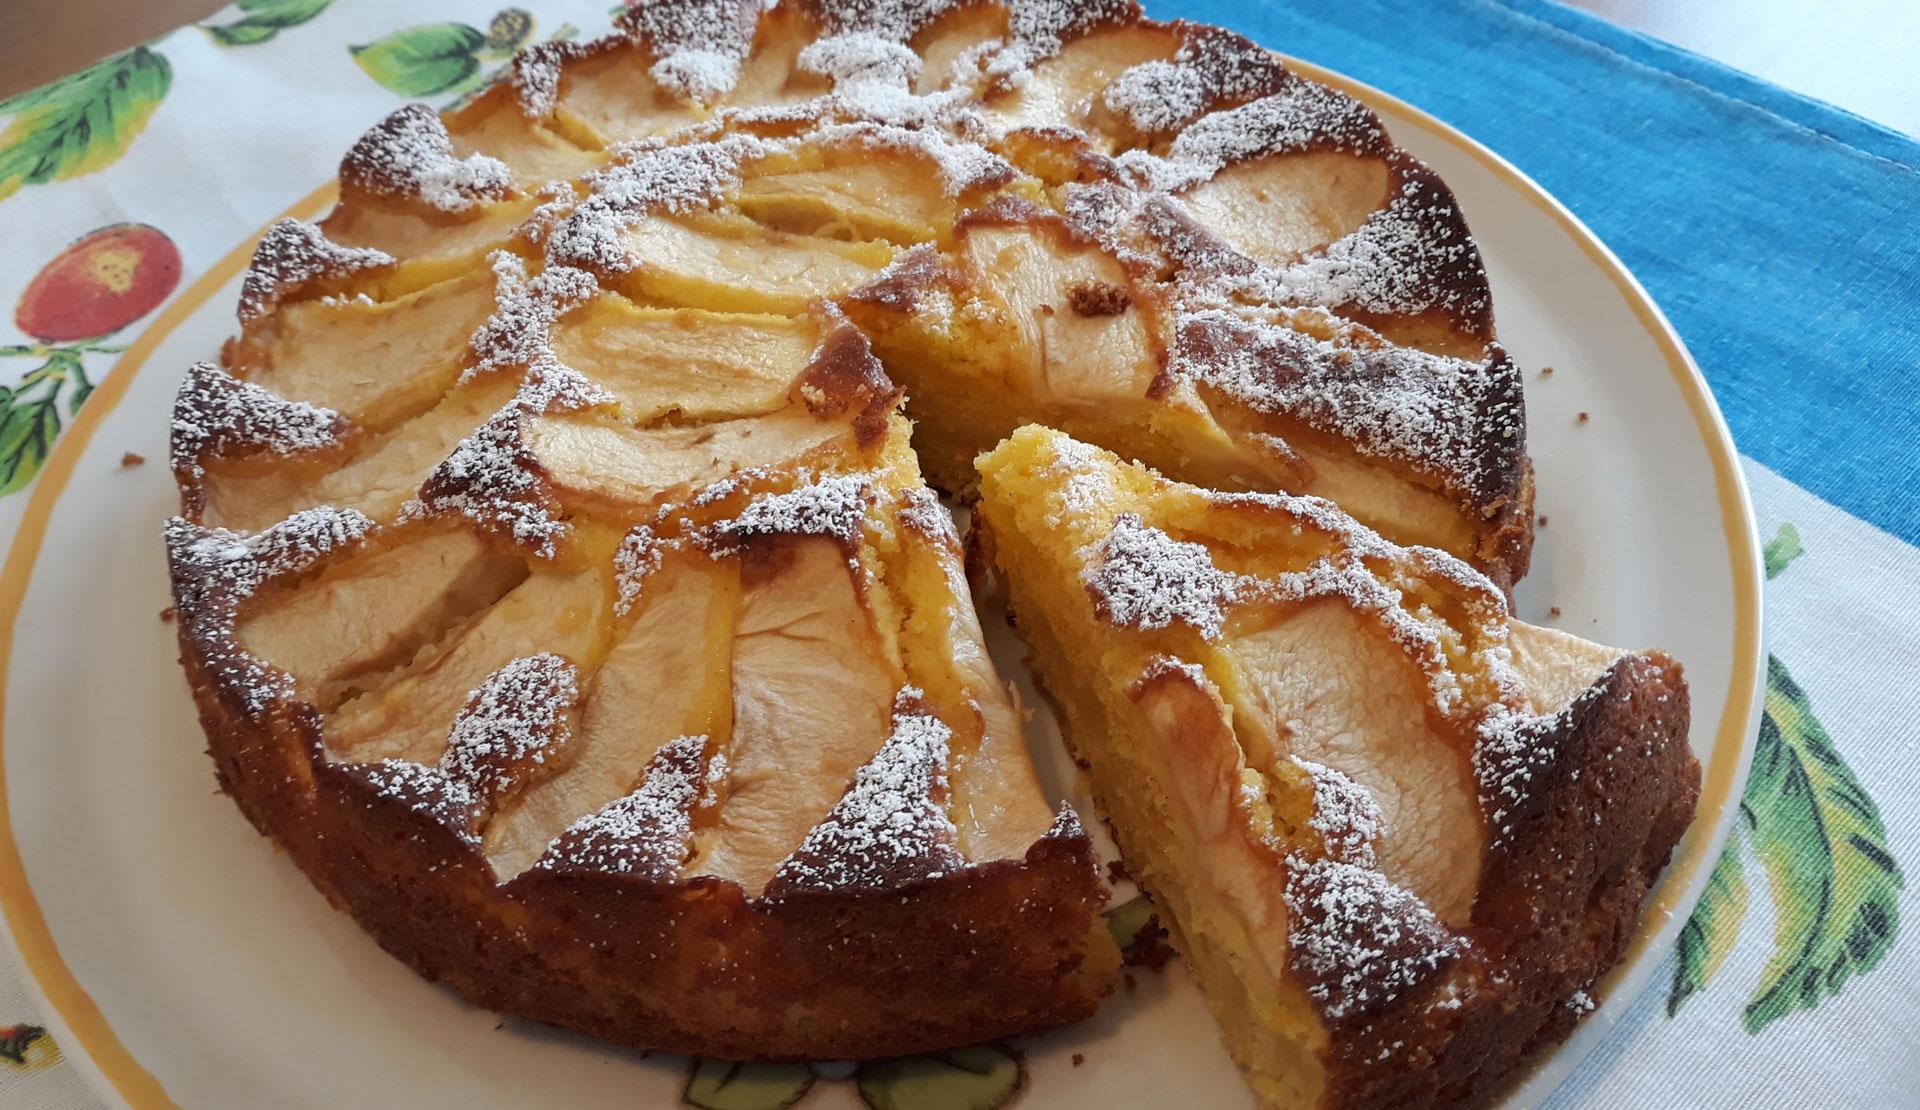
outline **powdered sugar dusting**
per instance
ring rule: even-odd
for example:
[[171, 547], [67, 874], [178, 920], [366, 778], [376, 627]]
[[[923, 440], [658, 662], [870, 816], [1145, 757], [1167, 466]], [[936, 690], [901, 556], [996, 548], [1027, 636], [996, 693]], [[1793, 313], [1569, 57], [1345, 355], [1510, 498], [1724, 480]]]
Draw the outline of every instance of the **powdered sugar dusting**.
[[164, 528], [178, 614], [196, 647], [207, 681], [238, 696], [248, 714], [259, 714], [275, 700], [293, 695], [292, 677], [239, 649], [235, 636], [237, 608], [267, 583], [302, 572], [365, 536], [373, 527], [372, 519], [355, 510], [320, 507], [301, 511], [251, 537], [219, 528], [209, 529], [180, 517], [170, 518]]
[[1106, 86], [1101, 98], [1108, 109], [1126, 120], [1133, 129], [1148, 134], [1160, 134], [1184, 126], [1199, 116], [1208, 102], [1208, 89], [1200, 72], [1192, 67], [1164, 60], [1154, 60], [1131, 66]]
[[462, 382], [512, 366], [527, 367], [552, 356], [552, 328], [559, 317], [590, 300], [599, 290], [597, 279], [589, 271], [565, 266], [553, 266], [530, 280], [524, 260], [509, 251], [497, 250], [487, 258], [496, 278], [495, 311], [470, 337], [470, 347], [476, 362], [462, 373]]
[[820, 15], [831, 35], [863, 34], [894, 43], [904, 43], [942, 14], [956, 6], [959, 0], [837, 0], [832, 4], [820, 5]]
[[645, 581], [660, 565], [662, 555], [661, 542], [651, 528], [644, 524], [636, 524], [623, 537], [614, 556], [616, 593], [615, 610], [617, 615], [624, 616], [630, 612], [639, 597]]
[[767, 890], [771, 898], [795, 889], [834, 891], [894, 888], [907, 881], [936, 878], [965, 864], [955, 845], [956, 830], [944, 807], [950, 728], [920, 707], [920, 692], [908, 687], [896, 699], [891, 733], [879, 752], [860, 768], [849, 791], [779, 867]]
[[1063, 436], [1055, 436], [1051, 442], [1053, 457], [1048, 474], [1059, 481], [1054, 504], [1050, 505], [1047, 519], [1049, 526], [1058, 527], [1093, 514], [1114, 494], [1105, 454], [1091, 445]]
[[530, 119], [543, 119], [551, 115], [557, 104], [560, 81], [565, 65], [574, 59], [587, 56], [595, 45], [555, 40], [532, 44], [517, 53], [511, 63], [509, 79], [522, 113]]
[[1524, 409], [1516, 371], [1498, 350], [1476, 363], [1407, 348], [1343, 345], [1316, 337], [1240, 308], [1200, 308], [1182, 313], [1168, 372], [1216, 388], [1256, 411], [1295, 418], [1318, 431], [1339, 436], [1364, 455], [1404, 463], [1469, 499], [1504, 490], [1524, 448]]
[[536, 355], [514, 397], [480, 427], [463, 439], [423, 482], [417, 498], [403, 508], [402, 519], [449, 513], [462, 515], [547, 559], [557, 554], [557, 543], [569, 530], [525, 435], [529, 419], [542, 414], [575, 411], [616, 402], [612, 394], [589, 378], [544, 352]]
[[1176, 623], [1185, 624], [1210, 640], [1220, 637], [1227, 607], [1246, 592], [1246, 585], [1238, 577], [1217, 568], [1205, 546], [1176, 540], [1130, 513], [1115, 517], [1112, 530], [1093, 552], [1082, 580], [1102, 616], [1118, 626], [1143, 630], [1166, 628]]
[[310, 280], [323, 277], [342, 277], [359, 271], [393, 265], [395, 258], [375, 248], [342, 246], [327, 239], [318, 226], [304, 221], [283, 218], [270, 225], [256, 248], [240, 292], [237, 313], [242, 324], [260, 317]]
[[1524, 805], [1532, 791], [1534, 779], [1561, 755], [1553, 740], [1571, 730], [1574, 720], [1588, 712], [1593, 704], [1615, 691], [1618, 662], [1572, 701], [1554, 713], [1534, 714], [1497, 701], [1490, 706], [1476, 729], [1473, 762], [1482, 807], [1492, 831], [1491, 843], [1494, 848], [1505, 845], [1513, 834], [1516, 811]]
[[824, 37], [811, 43], [800, 52], [796, 63], [799, 70], [828, 77], [838, 84], [876, 82], [905, 86], [918, 75], [921, 65], [920, 56], [902, 41], [870, 33], [855, 32]]
[[1468, 319], [1489, 310], [1487, 286], [1478, 250], [1468, 236], [1451, 197], [1426, 173], [1412, 173], [1402, 182], [1386, 206], [1369, 217], [1356, 230], [1297, 263], [1264, 272], [1261, 279], [1266, 295], [1279, 303], [1315, 304], [1333, 308], [1351, 307], [1378, 314], [1416, 314], [1436, 307]]
[[738, 82], [741, 60], [739, 56], [714, 50], [681, 49], [658, 60], [649, 71], [654, 81], [670, 94], [682, 100], [709, 103], [723, 97]]
[[709, 738], [704, 735], [688, 735], [667, 743], [649, 760], [637, 790], [576, 821], [554, 841], [535, 866], [542, 871], [584, 870], [667, 881], [676, 876], [688, 853], [691, 836], [691, 813], [700, 801], [706, 784], [703, 766]]
[[641, 0], [622, 13], [622, 20], [639, 40], [654, 51], [656, 58], [649, 75], [669, 94], [683, 100], [710, 104], [725, 95], [736, 83], [759, 16], [760, 5], [752, 0]]
[[191, 366], [175, 399], [169, 451], [177, 473], [202, 477], [205, 458], [248, 450], [262, 450], [284, 456], [336, 447], [345, 422], [336, 411], [307, 403], [286, 400], [253, 383], [240, 381], [212, 363], [200, 362]]
[[953, 515], [932, 491], [923, 487], [916, 487], [903, 494], [904, 502], [897, 512], [898, 519], [922, 535], [937, 542], [947, 542], [958, 546], [959, 538]]
[[860, 532], [866, 510], [873, 497], [873, 478], [864, 474], [841, 474], [819, 479], [786, 492], [758, 495], [736, 518], [714, 524], [712, 549], [716, 555], [730, 550], [733, 544], [748, 537], [770, 535], [809, 535], [834, 537], [844, 543], [852, 541]]
[[[1294, 82], [1276, 57], [1240, 35], [1213, 27], [1188, 27], [1174, 59], [1145, 61], [1127, 69], [1108, 85], [1103, 97], [1106, 106], [1143, 134], [1158, 135], [1182, 128], [1216, 105], [1280, 93]], [[1252, 128], [1244, 118], [1233, 126]], [[1296, 114], [1303, 111], [1302, 104], [1289, 106]]]
[[454, 721], [440, 766], [455, 780], [465, 785], [477, 802], [491, 803], [522, 782], [571, 736], [570, 712], [579, 699], [578, 670], [569, 660], [550, 652], [513, 659], [494, 672], [474, 691]]
[[1288, 937], [1291, 965], [1308, 983], [1308, 992], [1330, 1021], [1360, 1016], [1387, 1005], [1450, 963], [1464, 948], [1415, 895], [1393, 884], [1374, 868], [1328, 859], [1311, 859], [1296, 856], [1287, 858], [1289, 875], [1284, 897], [1291, 915]]
[[423, 815], [451, 832], [466, 844], [478, 846], [481, 838], [473, 826], [477, 801], [466, 784], [450, 775], [442, 767], [389, 758], [371, 763], [345, 765], [343, 769], [350, 773], [357, 773], [371, 788], [376, 796]]
[[827, 143], [849, 141], [876, 149], [902, 151], [919, 154], [933, 161], [948, 196], [957, 197], [970, 190], [1006, 184], [1018, 175], [1014, 167], [999, 155], [976, 143], [951, 138], [941, 131], [869, 122], [826, 125], [808, 134], [806, 139]]
[[542, 479], [539, 464], [524, 436], [526, 411], [510, 404], [460, 442], [423, 484], [418, 500], [406, 515], [427, 515], [443, 512], [459, 513], [548, 559], [557, 554], [556, 541], [568, 531]]
[[1370, 793], [1362, 786], [1338, 770], [1295, 756], [1291, 761], [1308, 773], [1313, 783], [1313, 814], [1308, 825], [1321, 834], [1330, 857], [1370, 868], [1376, 864], [1373, 844], [1385, 833], [1382, 812]]
[[341, 166], [341, 181], [375, 195], [421, 200], [442, 212], [464, 212], [484, 200], [504, 197], [512, 190], [511, 172], [501, 160], [480, 153], [457, 159], [447, 128], [436, 111], [416, 102], [400, 108], [369, 130], [350, 150]]
[[671, 146], [648, 142], [616, 148], [617, 159], [610, 165], [584, 177], [590, 193], [546, 235], [547, 264], [579, 267], [619, 275], [635, 264], [620, 241], [624, 233], [649, 212], [682, 213], [709, 206], [724, 190], [738, 186], [741, 162], [771, 150], [766, 142], [749, 135], [729, 135], [713, 141]]
[[1319, 83], [1295, 80], [1280, 91], [1236, 108], [1211, 114], [1186, 127], [1170, 145], [1169, 158], [1173, 163], [1208, 168], [1210, 173], [1252, 157], [1323, 149], [1359, 154], [1384, 154], [1388, 148], [1385, 131], [1377, 116], [1359, 102]]

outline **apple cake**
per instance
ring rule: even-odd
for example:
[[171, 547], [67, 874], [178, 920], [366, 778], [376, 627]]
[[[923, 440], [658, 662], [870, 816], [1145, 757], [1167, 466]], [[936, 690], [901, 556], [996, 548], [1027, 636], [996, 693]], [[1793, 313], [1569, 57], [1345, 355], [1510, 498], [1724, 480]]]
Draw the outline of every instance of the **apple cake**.
[[1052, 430], [1028, 426], [983, 457], [975, 535], [1005, 584], [1038, 673], [1135, 877], [1153, 893], [1262, 1103], [1279, 1106], [1484, 1103], [1532, 1048], [1561, 1039], [1592, 1004], [1588, 991], [1621, 959], [1646, 893], [1693, 814], [1700, 773], [1687, 744], [1688, 702], [1680, 665], [1660, 652], [1626, 652], [1514, 620], [1493, 582], [1442, 551], [1391, 544], [1320, 498], [1211, 490], [1176, 482]]
[[[187, 374], [173, 413], [171, 457], [183, 509], [165, 530], [183, 658], [223, 789], [325, 894], [400, 959], [479, 1004], [649, 1048], [733, 1058], [839, 1059], [919, 1052], [1042, 1030], [1089, 1015], [1118, 975], [1090, 836], [1037, 785], [1017, 708], [986, 655], [952, 517], [937, 496], [980, 497], [1027, 633], [1129, 856], [1167, 907], [1263, 1097], [1278, 1102], [1475, 1096], [1572, 1022], [1568, 1001], [1617, 957], [1646, 879], [1685, 822], [1684, 685], [1661, 656], [1624, 656], [1510, 622], [1502, 593], [1527, 570], [1533, 498], [1519, 371], [1496, 341], [1485, 273], [1452, 194], [1361, 105], [1220, 28], [1146, 19], [1131, 0], [641, 0], [601, 39], [536, 44], [478, 96], [444, 114], [414, 103], [378, 122], [344, 156], [332, 213], [268, 228], [241, 283], [238, 336]], [[1434, 610], [1406, 625], [1429, 639], [1375, 643], [1351, 621], [1265, 648], [1267, 669], [1333, 678], [1411, 659], [1445, 704], [1405, 719], [1377, 767], [1291, 741], [1324, 775], [1276, 757], [1287, 695], [1226, 688], [1218, 633], [1286, 608], [1264, 587], [1215, 599], [1207, 626], [1136, 628], [1085, 608], [1073, 560], [1145, 537], [1174, 506], [1216, 505], [1225, 558], [1248, 582], [1301, 573], [1315, 550]], [[1269, 783], [1257, 829], [1235, 785], [1208, 819], [1248, 829], [1222, 867], [1265, 867], [1258, 933], [1216, 937], [1188, 829], [1150, 763], [1172, 720], [1210, 776], [1231, 756]], [[1357, 1004], [1314, 935], [1402, 928], [1424, 962]], [[1274, 816], [1317, 773], [1354, 813], [1386, 811], [1340, 855]], [[1304, 933], [1286, 914], [1287, 878], [1326, 863], [1385, 877]], [[1039, 526], [1008, 498], [1053, 498], [1059, 459], [1140, 497]], [[1489, 810], [1468, 766], [1496, 735], [1515, 797]], [[1040, 424], [1216, 492], [1154, 486], [1092, 448], [1016, 429]], [[1268, 960], [1270, 978], [1217, 983], [1223, 959]], [[1637, 754], [1605, 772], [1589, 757], [1616, 741]], [[1008, 460], [1049, 451], [1058, 459], [1018, 480]], [[1564, 865], [1539, 854], [1549, 833], [1582, 853]]]

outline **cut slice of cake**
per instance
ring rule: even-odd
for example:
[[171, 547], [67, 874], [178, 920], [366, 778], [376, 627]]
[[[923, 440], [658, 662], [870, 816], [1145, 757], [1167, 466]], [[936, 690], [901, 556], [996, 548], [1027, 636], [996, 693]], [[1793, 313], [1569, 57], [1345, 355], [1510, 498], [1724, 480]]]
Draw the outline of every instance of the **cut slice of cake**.
[[1028, 426], [981, 459], [976, 539], [1007, 589], [1012, 614], [1132, 872], [1155, 898], [1263, 1103], [1275, 1106], [1452, 1104], [1486, 1099], [1534, 1049], [1563, 1037], [1589, 1005], [1588, 993], [1622, 955], [1646, 893], [1691, 819], [1700, 773], [1687, 745], [1688, 693], [1678, 664], [1660, 652], [1624, 652], [1514, 620], [1499, 589], [1449, 554], [1390, 544], [1322, 499], [1217, 492], [1175, 482], [1055, 431]]

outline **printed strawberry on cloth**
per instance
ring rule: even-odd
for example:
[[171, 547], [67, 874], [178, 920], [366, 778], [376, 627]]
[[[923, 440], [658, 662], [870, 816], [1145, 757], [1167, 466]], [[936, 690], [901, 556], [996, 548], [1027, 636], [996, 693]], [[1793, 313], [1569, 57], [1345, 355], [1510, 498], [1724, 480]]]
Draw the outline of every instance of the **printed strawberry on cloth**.
[[[1554, 1106], [1912, 1105], [1920, 1085], [1920, 1024], [1910, 1016], [1920, 971], [1907, 878], [1920, 832], [1920, 427], [1920, 142], [1543, 0], [1291, 0], [1250, 5], [1213, 0], [1165, 0], [1150, 12], [1216, 22], [1409, 99], [1487, 143], [1564, 200], [1618, 252], [1668, 311], [1710, 379], [1742, 449], [1767, 548], [1769, 665], [1765, 717], [1735, 833], [1662, 976], [1554, 1099]], [[0, 303], [12, 307], [0, 334], [0, 534], [11, 536], [29, 487], [58, 437], [127, 344], [180, 287], [333, 171], [340, 153], [370, 122], [410, 99], [442, 107], [479, 87], [525, 42], [603, 31], [610, 3], [552, 1], [527, 10], [471, 0], [245, 0], [207, 20], [0, 103]], [[0, 1106], [62, 1108], [100, 1105], [60, 1057], [12, 968], [0, 967]], [[982, 1057], [865, 1069], [853, 1079], [870, 1101], [932, 1078], [973, 1105], [999, 1105], [1019, 1084], [1013, 1061]], [[804, 1092], [815, 1072], [715, 1065], [696, 1074], [687, 1098], [776, 1107]]]

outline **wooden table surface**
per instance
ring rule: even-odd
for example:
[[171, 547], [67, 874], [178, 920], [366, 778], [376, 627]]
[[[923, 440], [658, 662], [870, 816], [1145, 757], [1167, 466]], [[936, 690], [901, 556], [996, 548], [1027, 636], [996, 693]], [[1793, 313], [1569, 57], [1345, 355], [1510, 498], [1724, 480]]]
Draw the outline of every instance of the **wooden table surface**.
[[[1910, 134], [1920, 135], [1920, 0], [1571, 0], [1575, 5], [1800, 92], [1820, 98]], [[30, 88], [184, 23], [202, 18], [223, 5], [215, 0], [0, 0], [0, 97]]]

